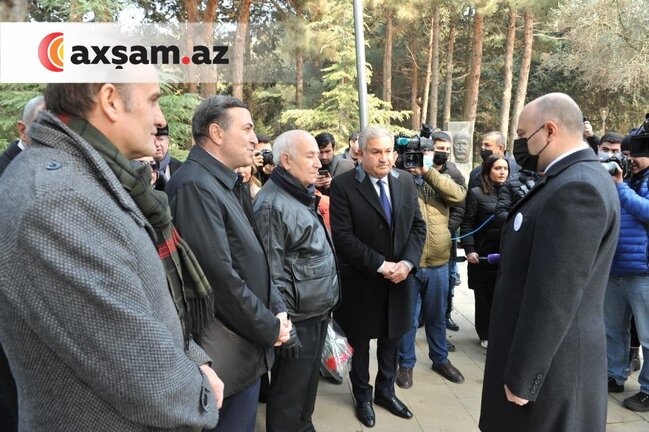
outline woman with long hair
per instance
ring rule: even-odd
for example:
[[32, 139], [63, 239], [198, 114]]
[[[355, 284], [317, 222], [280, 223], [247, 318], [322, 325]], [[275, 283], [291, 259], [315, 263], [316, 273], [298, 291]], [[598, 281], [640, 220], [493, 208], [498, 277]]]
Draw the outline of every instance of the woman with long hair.
[[461, 236], [468, 235], [461, 240], [468, 262], [468, 286], [474, 291], [475, 303], [475, 325], [480, 341], [480, 345], [486, 349], [488, 344], [488, 336], [491, 306], [494, 292], [498, 266], [487, 262], [486, 257], [490, 254], [499, 253], [500, 227], [492, 222], [495, 211], [499, 189], [505, 182], [509, 176], [509, 162], [501, 155], [491, 155], [483, 162], [481, 174], [482, 185], [472, 188], [467, 195], [466, 204], [466, 211], [461, 228]]

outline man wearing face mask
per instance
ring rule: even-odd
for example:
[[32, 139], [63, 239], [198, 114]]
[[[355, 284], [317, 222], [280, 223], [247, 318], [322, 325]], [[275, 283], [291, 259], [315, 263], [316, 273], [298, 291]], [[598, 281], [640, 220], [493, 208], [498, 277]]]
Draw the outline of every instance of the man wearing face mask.
[[610, 265], [616, 248], [619, 228], [619, 202], [613, 182], [582, 138], [583, 127], [581, 110], [569, 95], [552, 93], [534, 100], [523, 109], [518, 120], [514, 154], [521, 168], [545, 173], [531, 191], [512, 208], [502, 229], [499, 271], [493, 300], [479, 426], [482, 431], [605, 431], [607, 410], [606, 373], [606, 335], [602, 310]]
[[[518, 166], [513, 157], [510, 156], [506, 150], [506, 140], [502, 133], [497, 131], [492, 131], [484, 134], [482, 141], [480, 155], [483, 162], [494, 154], [502, 156], [506, 158], [509, 164], [510, 170], [510, 177], [512, 177], [518, 173]], [[481, 179], [482, 163], [472, 170], [469, 175], [469, 184], [468, 189], [470, 190], [474, 187], [481, 187]]]
[[462, 373], [449, 361], [446, 334], [446, 314], [449, 285], [449, 259], [451, 255], [451, 234], [448, 228], [450, 206], [463, 203], [466, 193], [466, 188], [456, 183], [450, 175], [441, 173], [445, 168], [449, 144], [442, 140], [435, 140], [433, 151], [425, 151], [423, 167], [408, 169], [415, 176], [418, 193], [418, 200], [422, 216], [426, 223], [426, 238], [418, 272], [414, 275], [413, 292], [414, 308], [411, 328], [401, 340], [398, 356], [399, 368], [397, 374], [397, 386], [406, 389], [413, 385], [413, 369], [416, 363], [415, 346], [415, 338], [421, 309], [423, 312], [429, 357], [433, 363], [433, 370], [449, 381], [459, 384], [465, 382]]

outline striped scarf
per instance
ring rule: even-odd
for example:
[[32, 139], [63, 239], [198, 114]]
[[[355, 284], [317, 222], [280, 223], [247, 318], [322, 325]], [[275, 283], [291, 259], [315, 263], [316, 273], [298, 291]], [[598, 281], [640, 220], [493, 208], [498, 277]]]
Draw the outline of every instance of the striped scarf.
[[172, 218], [166, 193], [154, 190], [150, 185], [151, 173], [151, 166], [147, 164], [136, 169], [102, 133], [85, 120], [75, 117], [61, 118], [66, 124], [86, 141], [100, 154], [152, 226], [156, 234], [155, 245], [164, 267], [169, 290], [181, 322], [187, 348], [192, 335], [198, 335], [209, 323], [213, 315], [213, 292], [195, 256], [187, 244], [179, 235], [172, 223]]

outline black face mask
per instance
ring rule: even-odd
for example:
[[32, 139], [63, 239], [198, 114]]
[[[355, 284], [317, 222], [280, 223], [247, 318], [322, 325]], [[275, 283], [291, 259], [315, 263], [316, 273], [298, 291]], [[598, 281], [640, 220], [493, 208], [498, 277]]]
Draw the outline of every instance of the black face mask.
[[488, 149], [481, 149], [480, 154], [480, 156], [484, 163], [491, 155], [493, 155], [493, 151]]
[[439, 166], [443, 165], [447, 162], [448, 158], [448, 154], [445, 152], [434, 151], [433, 163], [435, 166]]
[[518, 165], [524, 170], [537, 172], [538, 162], [539, 156], [549, 144], [549, 142], [535, 155], [529, 154], [528, 140], [545, 126], [542, 126], [528, 137], [515, 139], [513, 143], [513, 155]]

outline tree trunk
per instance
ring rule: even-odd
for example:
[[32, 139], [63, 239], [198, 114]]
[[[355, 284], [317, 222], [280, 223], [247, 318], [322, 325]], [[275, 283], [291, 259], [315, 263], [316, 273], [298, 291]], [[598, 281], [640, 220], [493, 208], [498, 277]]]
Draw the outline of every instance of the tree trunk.
[[383, 75], [383, 100], [387, 102], [391, 103], [392, 61], [392, 50], [393, 28], [393, 19], [392, 12], [390, 9], [386, 15], [387, 20], [386, 23], [386, 38], [384, 50]]
[[423, 121], [427, 117], [428, 103], [429, 97], [431, 76], [432, 70], [433, 43], [434, 35], [434, 18], [435, 10], [437, 7], [435, 4], [431, 18], [429, 36], [427, 51], [427, 58], [425, 78], [424, 84], [421, 117]]
[[513, 72], [513, 57], [515, 41], [517, 11], [515, 7], [510, 6], [509, 11], [509, 21], [506, 42], [505, 53], [504, 76], [504, 86], [501, 107], [500, 119], [501, 117], [500, 131], [506, 139], [508, 135], [509, 127], [509, 118], [510, 114], [512, 90]]
[[[203, 36], [203, 40], [212, 40], [213, 24], [215, 20], [218, 6], [218, 0], [208, 0], [205, 10], [202, 17], [199, 8], [199, 2], [196, 0], [184, 0], [185, 8], [187, 15], [187, 21], [190, 23], [198, 23], [202, 21], [206, 26]], [[205, 97], [214, 94], [216, 86], [211, 78], [210, 81], [201, 83], [201, 95]], [[186, 88], [188, 93], [198, 93], [198, 83], [187, 83]], [[193, 45], [192, 37], [187, 40], [187, 47], [190, 52]], [[189, 66], [191, 75], [196, 74], [194, 65], [190, 64]]]
[[524, 15], [524, 47], [515, 99], [512, 120], [512, 127], [509, 136], [509, 148], [512, 150], [519, 115], [523, 108], [525, 101], [527, 90], [528, 81], [531, 64], [533, 41], [533, 16], [531, 12], [526, 9]]
[[[304, 54], [302, 46], [297, 46], [295, 55], [296, 69], [295, 97], [295, 104], [298, 109], [302, 107], [304, 88], [303, 65], [304, 67]], [[298, 19], [302, 19], [302, 11], [301, 2], [296, 2], [296, 15]]]
[[250, 13], [251, 0], [242, 0], [239, 12], [239, 16], [233, 49], [233, 75], [232, 79], [233, 87], [233, 96], [240, 99], [243, 99], [243, 74], [245, 50], [248, 25], [249, 21]]
[[456, 25], [453, 21], [450, 28], [446, 59], [446, 67], [445, 92], [445, 97], [443, 119], [442, 127], [447, 130], [451, 117], [452, 94], [453, 76], [453, 60], [454, 46], [456, 31]]
[[[431, 93], [429, 105], [429, 122], [433, 127], [437, 127], [438, 102], [439, 92], [439, 45], [440, 23], [439, 7], [435, 4], [433, 13], [434, 17], [433, 25], [434, 29], [433, 49], [432, 66], [432, 74]], [[422, 122], [425, 118], [422, 114]]]
[[0, 3], [0, 22], [22, 22], [26, 21], [28, 10], [29, 3], [28, 0], [5, 0]]
[[484, 37], [484, 19], [480, 12], [475, 11], [473, 26], [472, 49], [471, 63], [468, 84], [465, 97], [464, 116], [464, 121], [475, 121], [476, 117], [481, 70], [482, 54], [482, 49]]
[[301, 108], [303, 99], [304, 88], [303, 87], [304, 83], [303, 76], [303, 67], [304, 61], [303, 56], [303, 52], [302, 48], [296, 48], [296, 84], [295, 103], [297, 108]]
[[416, 38], [413, 38], [411, 42], [412, 65], [411, 92], [411, 104], [412, 115], [411, 128], [416, 131], [420, 130], [419, 129], [420, 125], [419, 107], [417, 103], [418, 89], [418, 68], [416, 60], [417, 49]]

